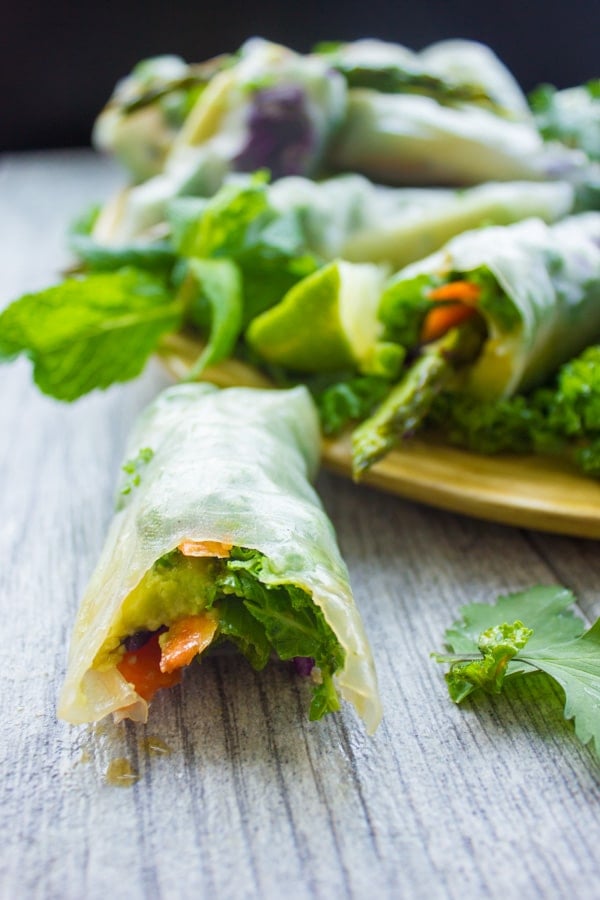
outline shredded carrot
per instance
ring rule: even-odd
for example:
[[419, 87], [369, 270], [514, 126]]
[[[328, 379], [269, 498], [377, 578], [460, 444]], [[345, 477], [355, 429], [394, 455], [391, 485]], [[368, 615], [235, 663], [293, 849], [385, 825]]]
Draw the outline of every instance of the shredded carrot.
[[427, 315], [422, 327], [421, 336], [421, 342], [426, 343], [435, 340], [441, 337], [445, 334], [452, 328], [460, 324], [473, 316], [476, 312], [474, 308], [460, 303], [444, 303], [444, 305], [433, 308]]
[[178, 549], [184, 556], [193, 557], [212, 557], [225, 558], [229, 557], [233, 544], [214, 541], [199, 541], [185, 540], [178, 545]]
[[480, 300], [481, 290], [477, 284], [464, 280], [457, 280], [440, 286], [431, 290], [428, 294], [429, 299], [437, 302], [444, 301], [453, 302], [457, 301], [468, 305], [475, 304]]
[[427, 315], [423, 324], [421, 335], [421, 343], [427, 343], [443, 336], [447, 331], [472, 317], [475, 312], [475, 307], [480, 297], [481, 291], [479, 286], [468, 281], [460, 280], [447, 283], [431, 290], [427, 296], [430, 300], [444, 305], [435, 306]]
[[189, 616], [179, 620], [170, 627], [168, 631], [161, 636], [160, 641], [161, 652], [160, 669], [162, 673], [170, 673], [189, 664], [196, 655], [204, 651], [211, 643], [217, 628], [217, 622], [214, 617], [205, 614]]
[[161, 650], [158, 639], [158, 635], [154, 635], [145, 645], [135, 652], [126, 652], [117, 667], [120, 672], [127, 681], [132, 684], [136, 692], [145, 700], [150, 701], [158, 690], [176, 685], [181, 679], [181, 672], [163, 672], [160, 667], [161, 657]]

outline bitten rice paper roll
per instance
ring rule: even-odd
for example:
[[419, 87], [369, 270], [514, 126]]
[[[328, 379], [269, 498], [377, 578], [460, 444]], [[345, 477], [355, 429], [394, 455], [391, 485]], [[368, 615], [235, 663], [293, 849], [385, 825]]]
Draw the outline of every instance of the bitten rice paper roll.
[[109, 714], [144, 722], [148, 716], [148, 703], [157, 689], [176, 683], [184, 666], [210, 645], [230, 639], [258, 670], [275, 654], [282, 659], [295, 659], [299, 670], [312, 674], [314, 693], [310, 713], [312, 720], [339, 708], [338, 692], [353, 704], [371, 734], [380, 722], [381, 710], [372, 657], [332, 527], [309, 480], [317, 471], [320, 443], [317, 415], [305, 388], [279, 392], [237, 388], [220, 391], [209, 385], [185, 384], [164, 391], [141, 416], [129, 443], [118, 510], [76, 621], [58, 715], [74, 723], [96, 721]]

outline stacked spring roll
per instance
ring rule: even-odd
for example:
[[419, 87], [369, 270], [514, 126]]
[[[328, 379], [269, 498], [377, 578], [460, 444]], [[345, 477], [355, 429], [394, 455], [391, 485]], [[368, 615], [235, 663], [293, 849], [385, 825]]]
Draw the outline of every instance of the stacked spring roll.
[[[526, 391], [544, 382], [558, 367], [600, 337], [600, 214], [590, 212], [568, 218], [550, 226], [535, 218], [506, 227], [483, 228], [457, 236], [435, 254], [409, 266], [388, 281], [372, 266], [334, 263], [291, 290], [278, 305], [254, 319], [245, 336], [255, 352], [272, 364], [307, 374], [348, 368], [356, 374], [388, 376], [389, 392], [378, 409], [359, 426], [354, 435], [354, 469], [357, 476], [422, 424], [437, 393], [450, 388], [491, 400]], [[363, 287], [357, 300], [354, 286], [362, 280]], [[315, 329], [321, 335], [318, 343], [313, 338]]]
[[[115, 242], [128, 240], [163, 220], [167, 203], [172, 197], [184, 195], [209, 196], [218, 189], [229, 172], [251, 172], [266, 167], [275, 179], [287, 175], [314, 175], [321, 164], [332, 136], [345, 111], [346, 89], [343, 78], [321, 58], [301, 56], [284, 47], [257, 38], [245, 43], [236, 59], [216, 63], [200, 90], [178, 129], [165, 135], [165, 102], [178, 87], [159, 81], [158, 100], [143, 106], [147, 117], [153, 108], [159, 118], [159, 138], [155, 138], [153, 127], [140, 133], [130, 125], [131, 105], [126, 102], [130, 91], [136, 91], [136, 80], [123, 86], [98, 122], [95, 131], [96, 145], [103, 149], [116, 151], [133, 169], [134, 180], [142, 182], [121, 193], [106, 206], [96, 228], [96, 236]], [[160, 159], [148, 178], [142, 178], [149, 170], [139, 162], [139, 157]], [[155, 151], [157, 141], [166, 145], [168, 149]], [[140, 108], [133, 106], [139, 122]], [[156, 112], [156, 102], [162, 104]]]
[[95, 143], [100, 149], [115, 153], [128, 168], [135, 184], [108, 203], [96, 227], [96, 237], [106, 242], [125, 242], [164, 220], [166, 205], [174, 196], [210, 196], [230, 173], [269, 169], [273, 180], [290, 174], [321, 178], [332, 170], [360, 172], [379, 182], [394, 184], [473, 185], [487, 181], [581, 179], [586, 168], [586, 155], [557, 143], [544, 143], [523, 94], [509, 72], [488, 48], [470, 41], [445, 41], [416, 54], [401, 46], [378, 41], [359, 41], [304, 56], [256, 37], [243, 45], [238, 53], [192, 67], [170, 56], [141, 63], [119, 86], [95, 127]]
[[570, 152], [560, 145], [544, 146], [520, 88], [509, 72], [487, 47], [470, 41], [445, 41], [432, 45], [420, 53], [414, 53], [401, 46], [367, 39], [340, 46], [325, 54], [335, 68], [346, 77], [349, 88], [346, 115], [331, 152], [332, 163], [343, 169], [359, 170], [379, 180], [394, 183], [437, 184], [475, 184], [489, 180], [540, 179], [565, 176], [576, 171], [584, 161], [579, 154]]
[[310, 483], [318, 464], [320, 439], [316, 411], [304, 387], [285, 392], [233, 389], [219, 392], [211, 386], [186, 384], [167, 390], [144, 412], [131, 437], [119, 505], [98, 565], [85, 595], [75, 627], [58, 714], [74, 723], [95, 721], [109, 714], [145, 722], [150, 701], [157, 689], [177, 683], [185, 666], [210, 647], [225, 640], [233, 642], [257, 670], [272, 657], [300, 660], [300, 667], [313, 674], [315, 687], [310, 716], [315, 719], [339, 707], [338, 692], [355, 706], [370, 733], [376, 729], [381, 712], [371, 655], [331, 526]]

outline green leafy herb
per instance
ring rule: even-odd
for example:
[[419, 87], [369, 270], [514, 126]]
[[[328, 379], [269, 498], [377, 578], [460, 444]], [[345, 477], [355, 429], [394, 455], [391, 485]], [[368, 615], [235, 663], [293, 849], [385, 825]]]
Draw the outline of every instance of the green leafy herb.
[[476, 644], [483, 658], [479, 660], [454, 662], [446, 676], [450, 696], [456, 703], [460, 702], [477, 687], [491, 693], [500, 693], [509, 662], [526, 644], [533, 633], [532, 629], [527, 628], [518, 620], [511, 625], [507, 623], [493, 626], [482, 632]]
[[286, 213], [278, 213], [269, 205], [266, 173], [259, 173], [241, 183], [226, 184], [212, 199], [182, 198], [172, 202], [169, 213], [174, 245], [182, 256], [203, 259], [229, 259], [237, 265], [242, 275], [244, 324], [279, 301], [292, 285], [318, 268], [320, 262], [308, 249], [298, 212], [292, 210]]
[[182, 306], [171, 297], [162, 280], [138, 270], [126, 269], [116, 272], [68, 279], [61, 284], [38, 293], [25, 295], [10, 305], [0, 316], [0, 361], [7, 361], [22, 353], [33, 361], [35, 382], [43, 392], [62, 400], [71, 401], [92, 390], [134, 378], [141, 372], [163, 334], [179, 329], [182, 321]]
[[587, 475], [600, 476], [600, 346], [591, 346], [578, 357], [562, 366], [557, 375], [554, 384], [537, 390], [528, 396], [522, 395], [495, 401], [483, 401], [465, 394], [448, 392], [441, 394], [435, 399], [426, 422], [427, 427], [442, 434], [449, 443], [485, 454], [503, 452], [563, 454], [570, 457]]
[[234, 549], [225, 566], [225, 571], [218, 579], [217, 588], [225, 597], [234, 596], [242, 599], [243, 608], [253, 621], [252, 628], [246, 628], [249, 620], [231, 605], [224, 605], [225, 631], [256, 668], [260, 668], [267, 662], [266, 648], [273, 649], [282, 660], [290, 660], [296, 657], [311, 657], [320, 671], [322, 681], [315, 689], [309, 715], [311, 720], [321, 718], [325, 713], [339, 709], [339, 702], [332, 677], [344, 664], [344, 653], [322, 612], [305, 591], [292, 585], [270, 586], [260, 580], [268, 565], [264, 556], [257, 551]]
[[190, 259], [187, 264], [188, 277], [183, 283], [180, 296], [184, 298], [188, 318], [203, 331], [208, 331], [209, 337], [206, 347], [188, 373], [188, 379], [195, 379], [207, 366], [212, 365], [231, 355], [242, 328], [242, 292], [241, 277], [238, 267], [232, 262], [226, 259], [212, 260]]
[[378, 315], [385, 327], [385, 338], [396, 342], [406, 348], [412, 348], [418, 345], [424, 322], [428, 312], [433, 308], [429, 295], [430, 291], [441, 283], [433, 275], [425, 274], [409, 279], [399, 277], [393, 278], [388, 284], [382, 296]]
[[131, 493], [133, 489], [141, 484], [141, 472], [152, 459], [154, 455], [154, 451], [148, 447], [140, 449], [136, 457], [123, 464], [122, 469], [124, 473], [129, 476], [120, 492], [123, 496]]
[[600, 754], [600, 618], [588, 631], [570, 609], [574, 602], [572, 592], [557, 586], [547, 587], [539, 586], [523, 592], [499, 598], [495, 605], [471, 604], [461, 610], [462, 618], [446, 631], [445, 642], [452, 654], [433, 654], [436, 661], [451, 665], [447, 678], [451, 698], [459, 703], [478, 688], [494, 693], [501, 691], [504, 678], [542, 672], [554, 679], [563, 689], [565, 696], [565, 718], [575, 720], [575, 732], [584, 744], [593, 740], [596, 751]]
[[390, 390], [390, 381], [376, 376], [354, 376], [350, 375], [346, 378], [323, 386], [316, 380], [308, 385], [312, 392], [319, 411], [322, 428], [325, 434], [330, 435], [338, 433], [351, 421], [359, 421], [370, 415], [383, 400]]

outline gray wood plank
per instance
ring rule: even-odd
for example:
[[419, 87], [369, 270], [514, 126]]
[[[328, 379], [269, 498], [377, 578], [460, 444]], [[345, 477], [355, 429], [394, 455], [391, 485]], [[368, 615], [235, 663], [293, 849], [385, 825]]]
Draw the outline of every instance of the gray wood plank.
[[[308, 897], [513, 898], [588, 898], [598, 894], [600, 766], [563, 720], [559, 692], [538, 708], [526, 680], [496, 700], [478, 699], [458, 710], [446, 697], [442, 671], [428, 657], [463, 604], [539, 583], [561, 582], [575, 589], [587, 618], [600, 614], [598, 543], [525, 532], [429, 509], [322, 474], [319, 489], [335, 525], [376, 654], [386, 716], [379, 732], [369, 740], [350, 709], [317, 725], [306, 721], [307, 690], [283, 664], [257, 674], [235, 655], [209, 659], [186, 674], [183, 685], [156, 699], [146, 728], [128, 724], [73, 728], [55, 720], [55, 701], [64, 670], [66, 646], [77, 604], [98, 555], [111, 514], [114, 483], [126, 434], [134, 416], [167, 380], [153, 365], [139, 381], [63, 406], [39, 395], [32, 386], [27, 362], [3, 368], [0, 383], [0, 605], [3, 628], [4, 683], [0, 698], [3, 845], [0, 850], [0, 894], [7, 897], [66, 898]], [[88, 201], [101, 199], [119, 178], [110, 165], [86, 152], [9, 157], [0, 166], [0, 303], [51, 282], [68, 258], [62, 241], [66, 224]], [[112, 787], [104, 778], [111, 759], [127, 757], [140, 778], [131, 788]], [[158, 737], [171, 752], [153, 753], [147, 738]]]

